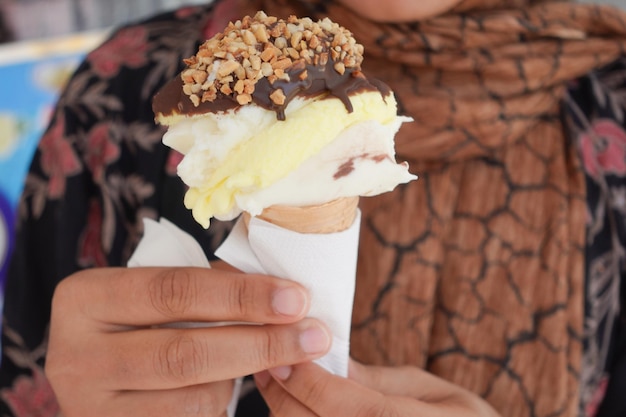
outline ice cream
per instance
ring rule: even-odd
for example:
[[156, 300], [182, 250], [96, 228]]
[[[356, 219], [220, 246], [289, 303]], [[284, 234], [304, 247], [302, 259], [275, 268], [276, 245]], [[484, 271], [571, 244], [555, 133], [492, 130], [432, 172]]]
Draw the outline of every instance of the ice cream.
[[394, 136], [402, 123], [411, 119], [398, 116], [395, 98], [389, 88], [380, 82], [366, 78], [361, 69], [363, 49], [346, 29], [327, 19], [315, 22], [310, 19], [291, 17], [285, 21], [260, 13], [230, 24], [225, 30], [203, 44], [196, 55], [186, 60], [187, 68], [155, 96], [153, 106], [157, 122], [169, 127], [163, 139], [165, 144], [184, 154], [177, 173], [189, 187], [184, 204], [192, 210], [195, 219], [206, 228], [212, 217], [228, 221], [244, 212], [256, 217], [266, 208], [279, 205], [297, 207], [324, 204], [338, 199], [374, 195], [389, 191], [398, 185], [416, 179], [408, 170], [408, 165], [395, 162]]

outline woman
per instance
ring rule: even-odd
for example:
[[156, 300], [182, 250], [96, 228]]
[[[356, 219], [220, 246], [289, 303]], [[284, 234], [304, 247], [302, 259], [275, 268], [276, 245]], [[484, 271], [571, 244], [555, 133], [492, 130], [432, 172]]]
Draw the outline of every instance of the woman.
[[[88, 57], [68, 86], [36, 154], [27, 184], [17, 248], [7, 289], [1, 378], [7, 413], [56, 415], [59, 400], [65, 416], [166, 415], [224, 415], [235, 375], [255, 374], [256, 387], [275, 416], [439, 415], [444, 416], [536, 416], [620, 415], [625, 405], [615, 401], [624, 360], [619, 327], [620, 229], [610, 222], [619, 218], [619, 185], [626, 175], [621, 127], [621, 96], [604, 90], [610, 82], [619, 88], [620, 58], [626, 38], [625, 15], [614, 9], [535, 1], [466, 0], [459, 2], [264, 0], [254, 4], [225, 0], [211, 7], [182, 9], [120, 30]], [[150, 100], [156, 90], [179, 71], [181, 59], [192, 55], [198, 43], [221, 29], [227, 22], [260, 9], [276, 15], [327, 16], [349, 28], [366, 48], [365, 71], [389, 84], [397, 94], [402, 111], [417, 121], [400, 132], [397, 142], [399, 159], [408, 160], [420, 180], [384, 196], [362, 200], [363, 222], [351, 354], [355, 359], [348, 379], [335, 378], [306, 361], [324, 355], [330, 342], [323, 324], [305, 317], [309, 295], [296, 284], [266, 276], [251, 280], [233, 271], [98, 268], [124, 264], [139, 238], [141, 217], [167, 217], [194, 235], [208, 249], [216, 247], [229, 225], [211, 226], [211, 236], [203, 232], [180, 205], [184, 189], [174, 174], [178, 156], [159, 144], [162, 132], [153, 125]], [[246, 330], [227, 328], [148, 332], [147, 326], [173, 320], [244, 320], [253, 318], [268, 325]], [[252, 394], [240, 404], [239, 415], [260, 415]], [[46, 369], [54, 388], [54, 398], [41, 371], [51, 322]], [[56, 287], [51, 320], [47, 313]], [[581, 159], [573, 143], [580, 140]]]

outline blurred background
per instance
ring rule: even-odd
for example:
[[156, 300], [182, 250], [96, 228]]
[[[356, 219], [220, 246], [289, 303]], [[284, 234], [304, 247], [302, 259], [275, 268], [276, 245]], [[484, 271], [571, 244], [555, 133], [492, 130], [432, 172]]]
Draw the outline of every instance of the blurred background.
[[[17, 206], [25, 175], [37, 142], [46, 126], [58, 95], [68, 77], [87, 52], [100, 43], [110, 28], [162, 11], [180, 6], [207, 3], [212, 0], [0, 0], [0, 309], [2, 305], [2, 291], [7, 259], [11, 250]], [[607, 3], [626, 8], [626, 0], [586, 0], [597, 3]]]
[[[193, 4], [206, 3], [208, 0], [0, 0], [0, 12], [3, 16], [4, 25], [0, 25], [0, 40], [14, 39], [19, 40], [35, 39], [103, 28], [117, 25], [146, 16], [161, 10], [171, 9], [184, 4]], [[596, 3], [607, 3], [626, 7], [626, 0], [587, 0]]]
[[171, 9], [183, 4], [206, 3], [206, 0], [0, 0], [0, 8], [4, 17], [5, 27], [4, 31], [5, 36], [12, 34], [13, 38], [18, 40], [33, 39], [104, 28], [120, 24], [143, 17], [161, 10]]

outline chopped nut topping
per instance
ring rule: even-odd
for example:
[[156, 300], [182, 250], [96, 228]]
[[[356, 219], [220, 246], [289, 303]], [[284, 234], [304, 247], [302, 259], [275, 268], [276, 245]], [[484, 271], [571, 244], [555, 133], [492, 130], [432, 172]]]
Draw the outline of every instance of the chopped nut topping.
[[192, 76], [193, 80], [197, 83], [202, 84], [207, 80], [208, 76], [209, 75], [205, 72], [203, 71], [195, 70]]
[[285, 38], [281, 36], [281, 37], [276, 38], [274, 44], [277, 48], [281, 49], [281, 50], [287, 47], [287, 42], [286, 38]]
[[244, 105], [250, 103], [252, 100], [252, 98], [250, 94], [244, 94], [246, 93], [242, 94], [238, 94], [236, 99], [237, 101], [240, 105]]
[[278, 60], [271, 65], [274, 70], [280, 69], [284, 70], [292, 65], [292, 60], [289, 58], [281, 58], [283, 59]]
[[261, 72], [264, 77], [268, 77], [272, 74], [274, 70], [271, 64], [267, 62], [263, 62], [265, 63], [261, 64], [261, 69], [260, 67]]
[[335, 62], [334, 68], [338, 73], [343, 75], [345, 72], [345, 66], [343, 62], [337, 62], [336, 64]]
[[254, 45], [257, 43], [257, 39], [254, 33], [249, 30], [243, 30], [242, 33], [242, 37], [244, 42], [248, 45]]
[[222, 61], [222, 62], [216, 74], [220, 77], [225, 77], [231, 74], [240, 64], [236, 61], [232, 61], [228, 60], [226, 61]]
[[283, 105], [285, 101], [286, 97], [283, 92], [282, 89], [276, 89], [270, 96], [271, 101], [277, 105]]
[[217, 97], [217, 93], [215, 87], [204, 93], [201, 100], [204, 102], [205, 101], [213, 101]]
[[240, 80], [237, 81], [234, 87], [235, 92], [239, 93], [237, 94], [242, 94], [244, 90], [244, 81], [240, 79]]
[[[247, 16], [235, 22], [231, 22], [223, 32], [206, 41], [200, 48], [196, 55], [184, 60], [187, 67], [181, 74], [184, 92], [196, 107], [202, 102], [215, 100], [220, 94], [233, 96], [240, 105], [251, 103], [257, 81], [264, 78], [272, 85], [278, 80], [290, 81], [290, 79], [305, 80], [308, 76], [307, 66], [331, 66], [339, 75], [350, 74], [354, 76], [360, 73], [360, 67], [363, 60], [363, 46], [357, 43], [350, 32], [328, 18], [315, 22], [308, 18], [289, 17], [286, 21], [267, 16], [264, 12], [258, 12], [254, 17]], [[282, 89], [276, 88], [269, 97], [275, 105], [284, 105], [286, 98]]]
[[260, 58], [265, 62], [268, 62], [273, 58], [275, 57], [275, 51], [273, 47], [268, 47], [260, 54]]
[[230, 95], [232, 92], [232, 90], [228, 84], [225, 84], [221, 86], [220, 91], [221, 92], [226, 95]]

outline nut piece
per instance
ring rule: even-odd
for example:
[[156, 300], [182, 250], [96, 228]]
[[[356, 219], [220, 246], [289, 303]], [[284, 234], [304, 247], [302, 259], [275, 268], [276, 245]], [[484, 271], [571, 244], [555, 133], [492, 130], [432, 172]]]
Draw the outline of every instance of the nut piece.
[[284, 104], [286, 99], [286, 97], [283, 92], [282, 89], [276, 89], [270, 96], [270, 98], [274, 104], [279, 105], [279, 106]]
[[273, 47], [266, 47], [266, 48], [260, 55], [260, 59], [261, 57], [262, 61], [267, 62], [271, 61], [276, 55]]
[[252, 100], [252, 98], [250, 94], [238, 94], [236, 98], [237, 102], [241, 105], [244, 105], [250, 103]]
[[240, 65], [237, 61], [233, 61], [227, 60], [229, 61], [222, 61], [222, 62], [216, 74], [220, 77], [225, 77], [229, 75], [235, 71]]
[[278, 60], [272, 64], [271, 65], [274, 70], [280, 69], [284, 70], [288, 68], [292, 65], [292, 60], [289, 58], [283, 58], [279, 60]]
[[261, 64], [260, 70], [264, 77], [268, 77], [273, 74], [273, 70], [274, 70], [271, 64], [267, 62], [265, 62]]
[[337, 62], [336, 64], [335, 62], [334, 68], [339, 74], [343, 75], [345, 72], [345, 66], [343, 62]]

